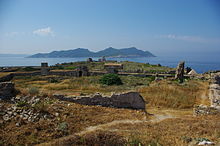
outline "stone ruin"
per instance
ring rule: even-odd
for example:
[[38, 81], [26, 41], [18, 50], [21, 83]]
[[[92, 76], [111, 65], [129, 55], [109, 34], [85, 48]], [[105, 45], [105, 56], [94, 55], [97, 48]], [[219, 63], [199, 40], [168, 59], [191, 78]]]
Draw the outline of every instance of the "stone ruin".
[[42, 62], [41, 65], [41, 75], [45, 75], [43, 76], [49, 75], [50, 69], [48, 66], [48, 63], [44, 62]]
[[118, 70], [123, 69], [123, 65], [121, 64], [111, 63], [107, 63], [105, 64], [104, 65], [105, 70], [106, 68], [107, 73], [112, 73], [117, 74], [118, 72]]
[[0, 99], [7, 100], [11, 99], [12, 97], [16, 96], [17, 92], [17, 91], [14, 86], [14, 83], [10, 82], [4, 82], [0, 83]]
[[89, 71], [87, 67], [88, 66], [80, 66], [76, 69], [77, 73], [77, 77], [85, 76], [89, 76]]
[[181, 82], [179, 83], [182, 83], [184, 79], [184, 66], [185, 62], [183, 61], [179, 63], [176, 69], [175, 79], [177, 79]]
[[209, 97], [211, 105], [212, 106], [207, 106], [203, 105], [197, 106], [194, 108], [194, 114], [197, 115], [217, 114], [220, 113], [220, 76], [217, 74], [213, 74], [212, 77], [209, 88]]
[[209, 97], [211, 101], [211, 106], [220, 108], [220, 75], [213, 75], [211, 81], [209, 88], [210, 92], [209, 95]]
[[106, 62], [106, 59], [104, 55], [102, 58], [98, 59], [98, 62]]
[[86, 96], [70, 97], [66, 97], [62, 95], [54, 95], [54, 97], [60, 100], [67, 101], [68, 101], [85, 105], [97, 105], [105, 107], [125, 108], [134, 109], [145, 110], [145, 101], [141, 95], [137, 92], [127, 92], [129, 93], [114, 94], [110, 96], [104, 96], [100, 94], [96, 94], [90, 97], [91, 96]]

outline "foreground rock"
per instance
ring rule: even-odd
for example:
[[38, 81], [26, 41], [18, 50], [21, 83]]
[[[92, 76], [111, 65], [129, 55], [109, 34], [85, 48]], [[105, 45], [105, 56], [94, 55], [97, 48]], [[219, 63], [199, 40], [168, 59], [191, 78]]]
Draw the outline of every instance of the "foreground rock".
[[144, 110], [145, 108], [145, 104], [146, 104], [142, 96], [137, 92], [130, 92], [126, 93], [118, 94], [114, 94], [111, 96], [103, 96], [100, 94], [96, 94], [90, 97], [86, 96], [72, 97], [65, 97], [62, 95], [53, 95], [57, 98], [61, 100], [68, 101], [85, 105], [98, 105], [106, 107], [124, 108], [135, 109], [139, 109]]
[[17, 92], [15, 89], [14, 84], [15, 83], [9, 82], [3, 82], [1, 83], [0, 84], [0, 99], [7, 100], [8, 100], [15, 96]]

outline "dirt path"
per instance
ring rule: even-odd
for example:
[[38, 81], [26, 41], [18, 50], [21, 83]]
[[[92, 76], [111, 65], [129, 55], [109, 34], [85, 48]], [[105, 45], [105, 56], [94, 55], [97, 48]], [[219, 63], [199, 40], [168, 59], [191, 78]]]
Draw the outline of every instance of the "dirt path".
[[[175, 118], [179, 117], [180, 115], [181, 117], [193, 114], [189, 110], [187, 111], [166, 110], [159, 109], [149, 109], [148, 112], [152, 114], [148, 120], [145, 116], [142, 120], [132, 120], [128, 119], [122, 120], [114, 120], [114, 121], [103, 124], [101, 124], [94, 126], [87, 127], [86, 129], [78, 133], [73, 134], [75, 135], [70, 135], [66, 137], [62, 137], [62, 138], [55, 140], [62, 143], [63, 141], [67, 141], [77, 135], [80, 136], [84, 135], [85, 134], [99, 130], [114, 131], [126, 131], [119, 128], [111, 128], [114, 126], [120, 124], [131, 124], [148, 123], [155, 123], [160, 122], [166, 119]], [[53, 145], [53, 142], [56, 142], [54, 141], [53, 140], [51, 144], [51, 142], [47, 143], [39, 144], [40, 146], [44, 146]]]
[[[87, 127], [86, 129], [78, 133], [75, 134], [77, 135], [81, 135], [91, 132], [98, 130], [104, 130], [102, 129], [109, 130], [108, 127], [109, 127], [119, 124], [134, 124], [148, 122], [156, 123], [157, 122], [161, 122], [163, 120], [171, 118], [176, 118], [175, 116], [169, 113], [164, 113], [166, 114], [162, 113], [164, 114], [156, 114], [152, 116], [152, 118], [147, 120], [145, 116], [142, 120], [128, 120], [130, 119], [122, 120], [115, 120], [111, 122], [107, 123], [94, 126]], [[111, 131], [116, 131], [116, 129], [111, 129]]]

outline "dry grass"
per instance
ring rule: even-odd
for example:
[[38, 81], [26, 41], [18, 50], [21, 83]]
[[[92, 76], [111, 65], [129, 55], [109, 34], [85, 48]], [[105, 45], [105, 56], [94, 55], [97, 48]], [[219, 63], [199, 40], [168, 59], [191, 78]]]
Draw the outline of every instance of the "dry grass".
[[208, 93], [208, 82], [189, 80], [191, 81], [186, 82], [183, 84], [178, 84], [177, 82], [173, 81], [164, 81], [156, 82], [147, 87], [145, 87], [138, 89], [138, 90], [145, 99], [145, 100], [149, 102], [149, 106], [153, 106], [154, 107], [156, 106], [170, 108], [192, 108], [195, 104], [199, 104], [201, 103], [201, 99], [203, 96], [202, 104], [209, 104], [208, 100], [207, 102], [207, 97], [205, 97]]
[[[169, 145], [176, 146], [186, 146], [190, 143], [189, 139], [206, 138], [216, 143], [220, 142], [220, 123], [218, 122], [220, 119], [219, 115], [200, 116], [198, 117], [192, 116], [192, 111], [188, 110], [177, 110], [159, 109], [161, 110], [155, 109], [150, 109], [149, 112], [158, 115], [170, 114], [175, 117], [158, 122], [149, 122], [148, 119], [141, 122], [128, 123], [124, 123], [124, 122], [116, 124], [103, 127], [101, 131], [100, 130], [88, 132], [85, 134], [79, 136], [74, 134], [66, 137], [61, 138], [43, 145], [52, 145], [50, 144], [57, 145], [57, 144], [64, 145], [87, 145], [89, 141], [93, 138], [93, 142], [91, 142], [91, 145], [102, 145], [101, 138], [105, 139], [106, 145], [110, 144], [112, 142], [112, 138], [118, 143], [122, 142], [124, 143], [119, 145], [156, 145], [171, 146]], [[105, 136], [108, 135], [108, 138]]]
[[170, 145], [174, 146], [189, 145], [186, 140], [188, 138], [206, 138], [216, 143], [220, 141], [220, 124], [218, 121], [220, 120], [219, 115], [214, 116], [195, 117], [191, 116], [181, 118], [167, 119], [161, 122], [157, 123], [148, 123], [126, 124], [122, 124], [116, 125], [113, 127], [109, 127], [109, 129], [113, 128], [118, 130], [117, 134], [124, 135], [124, 137], [128, 137], [129, 139], [133, 139], [133, 138], [137, 139], [144, 145], [148, 145], [154, 143], [166, 146], [170, 146]]
[[[16, 87], [24, 93], [27, 93], [27, 89], [31, 86], [36, 87], [40, 89], [41, 93], [47, 93], [54, 94], [54, 93], [70, 95], [80, 95], [81, 93], [86, 94], [93, 94], [97, 92], [105, 93], [106, 94], [110, 94], [113, 92], [123, 92], [131, 90], [136, 90], [137, 87], [149, 84], [151, 79], [149, 78], [145, 78], [130, 76], [121, 76], [120, 78], [122, 79], [123, 85], [118, 86], [116, 85], [111, 86], [103, 85], [99, 83], [99, 78], [100, 80], [101, 76], [83, 77], [77, 78], [79, 77], [66, 77], [62, 78], [57, 76], [52, 76], [46, 77], [37, 76], [33, 77], [26, 78], [20, 77], [15, 77], [14, 81], [16, 85]], [[58, 83], [51, 83], [49, 82], [50, 78], [61, 78]]]
[[[77, 104], [65, 102], [58, 103], [48, 104], [48, 112], [54, 115], [56, 112], [61, 114], [54, 119], [48, 120], [41, 120], [38, 122], [24, 124], [20, 127], [16, 127], [15, 124], [18, 121], [12, 121], [6, 124], [0, 124], [0, 142], [6, 145], [31, 145], [44, 142], [53, 140], [64, 136], [73, 134], [79, 132], [83, 130], [87, 127], [110, 122], [115, 120], [130, 119], [141, 119], [145, 116], [143, 112], [133, 110], [108, 108], [95, 106], [85, 106]], [[60, 124], [65, 122], [69, 125], [65, 133], [61, 131], [57, 130], [57, 128]]]
[[0, 72], [0, 77], [2, 77], [10, 74], [10, 72]]

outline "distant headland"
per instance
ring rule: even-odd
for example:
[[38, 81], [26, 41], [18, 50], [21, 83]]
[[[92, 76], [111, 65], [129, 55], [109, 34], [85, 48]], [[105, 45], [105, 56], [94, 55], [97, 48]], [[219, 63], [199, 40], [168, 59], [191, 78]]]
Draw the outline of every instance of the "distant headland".
[[59, 51], [55, 51], [48, 53], [40, 53], [29, 56], [27, 57], [32, 58], [66, 58], [83, 57], [103, 57], [101, 56], [110, 57], [156, 57], [151, 52], [147, 51], [145, 51], [138, 49], [135, 47], [126, 48], [118, 49], [110, 47], [103, 50], [97, 52], [93, 52], [88, 49], [80, 48], [68, 50]]

